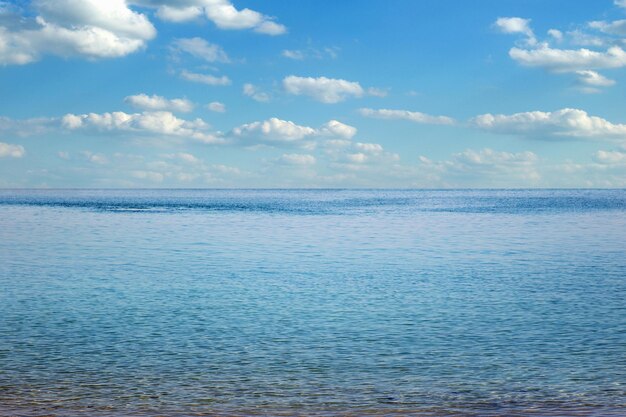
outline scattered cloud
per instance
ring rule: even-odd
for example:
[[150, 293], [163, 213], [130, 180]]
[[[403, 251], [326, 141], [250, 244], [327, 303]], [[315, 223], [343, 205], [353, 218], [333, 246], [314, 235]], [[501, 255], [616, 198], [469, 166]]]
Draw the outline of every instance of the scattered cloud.
[[417, 123], [424, 124], [452, 125], [456, 122], [453, 118], [445, 116], [434, 116], [419, 112], [403, 110], [377, 109], [379, 110], [367, 108], [362, 108], [358, 110], [362, 116], [366, 117], [391, 120], [395, 119], [398, 120], [406, 120]]
[[167, 154], [163, 155], [164, 158], [177, 160], [183, 162], [187, 164], [197, 164], [201, 162], [197, 157], [190, 153], [182, 152], [177, 152], [179, 153]]
[[251, 98], [256, 101], [261, 102], [270, 102], [270, 95], [262, 91], [256, 86], [250, 83], [247, 83], [243, 85], [242, 91], [244, 95]]
[[600, 88], [603, 87], [608, 87], [614, 85], [616, 82], [594, 71], [590, 70], [581, 70], [575, 72], [578, 76], [578, 82], [581, 86], [581, 90], [586, 93], [598, 93], [602, 91]]
[[157, 8], [156, 14], [160, 19], [178, 23], [200, 18], [203, 15], [221, 29], [230, 30], [237, 30], [250, 29], [258, 33], [270, 35], [280, 35], [287, 32], [286, 27], [275, 22], [273, 18], [247, 8], [239, 10], [228, 0], [180, 0], [173, 2], [166, 0], [132, 0], [132, 3], [137, 5]]
[[424, 156], [419, 157], [420, 164], [419, 168], [432, 183], [448, 186], [462, 186], [472, 182], [479, 178], [483, 184], [490, 186], [508, 186], [521, 183], [526, 185], [535, 184], [541, 179], [538, 163], [539, 159], [537, 155], [529, 151], [515, 153], [500, 151], [485, 148], [480, 150], [468, 149], [462, 152], [453, 154], [449, 160], [441, 161], [434, 161]]
[[626, 36], [626, 19], [609, 22], [605, 21], [593, 21], [589, 23], [589, 27], [596, 29], [606, 34], [620, 36]]
[[606, 165], [626, 165], [626, 150], [615, 150], [611, 151], [599, 150], [593, 156], [594, 160], [598, 163]]
[[503, 33], [512, 34], [517, 34], [515, 33], [524, 34], [527, 38], [526, 42], [530, 45], [533, 45], [537, 43], [535, 36], [530, 26], [530, 19], [526, 19], [518, 17], [499, 17], [495, 23], [495, 27]]
[[94, 164], [100, 165], [104, 165], [109, 163], [108, 158], [104, 155], [100, 153], [94, 153], [90, 151], [81, 151], [80, 154], [88, 161]]
[[[626, 36], [626, 20], [619, 20], [611, 22], [601, 21], [590, 22], [585, 26], [586, 30], [579, 28], [564, 33], [557, 29], [548, 29], [548, 39], [538, 42], [530, 26], [530, 19], [514, 18], [499, 18], [494, 24], [504, 33], [517, 33], [526, 35], [526, 44], [512, 47], [509, 51], [509, 55], [514, 61], [523, 66], [535, 68], [541, 68], [553, 73], [559, 74], [572, 73], [576, 75], [578, 84], [583, 86], [577, 90], [587, 93], [597, 93], [603, 91], [598, 87], [608, 87], [616, 83], [595, 71], [626, 67], [626, 53], [620, 44], [624, 44], [624, 39], [617, 39], [613, 36]], [[567, 44], [563, 47], [553, 47], [550, 43]], [[595, 35], [588, 31], [596, 31]]]
[[297, 125], [294, 122], [282, 120], [277, 118], [272, 118], [261, 122], [254, 122], [234, 128], [232, 132], [235, 137], [252, 137], [261, 138], [271, 142], [289, 142], [298, 141], [306, 137], [311, 136], [316, 134], [316, 130], [310, 127]]
[[156, 30], [146, 16], [130, 9], [124, 0], [111, 0], [107, 1], [89, 0], [78, 1], [72, 0], [36, 0], [31, 3], [35, 13], [34, 17], [18, 14], [19, 9], [15, 8], [7, 11], [15, 24], [10, 26], [0, 26], [0, 64], [9, 65], [21, 65], [38, 61], [44, 55], [54, 55], [64, 57], [80, 56], [92, 59], [121, 57], [145, 48], [146, 42], [156, 37]]
[[309, 47], [309, 48], [293, 50], [286, 49], [281, 52], [281, 56], [291, 59], [301, 61], [307, 59], [323, 59], [325, 58], [336, 59], [341, 48], [335, 47], [331, 47], [319, 48]]
[[213, 86], [226, 86], [231, 84], [231, 80], [227, 76], [223, 76], [219, 77], [208, 74], [204, 74], [194, 73], [186, 70], [182, 70], [180, 75], [182, 79], [193, 82], [200, 83]]
[[166, 136], [173, 136], [187, 138], [206, 143], [222, 143], [221, 139], [208, 131], [209, 125], [201, 119], [189, 120], [180, 119], [170, 112], [164, 111], [145, 111], [147, 112], [130, 114], [122, 112], [77, 114], [66, 114], [61, 120], [62, 127], [71, 131], [92, 129], [97, 131], [114, 132], [127, 132], [155, 134]]
[[612, 47], [603, 52], [593, 51], [585, 48], [576, 50], [554, 49], [544, 44], [540, 47], [536, 49], [521, 49], [514, 46], [509, 52], [509, 56], [522, 65], [530, 67], [538, 67], [557, 72], [572, 72], [584, 70], [595, 69], [620, 68], [626, 66], [626, 52], [621, 48], [617, 46]]
[[358, 82], [353, 82], [341, 79], [333, 79], [325, 77], [320, 77], [316, 78], [310, 77], [301, 77], [291, 75], [283, 79], [283, 86], [287, 93], [294, 95], [307, 95], [320, 102], [329, 104], [336, 103], [343, 101], [349, 97], [361, 97], [366, 93]]
[[331, 120], [323, 125], [318, 129], [316, 134], [320, 136], [337, 138], [350, 139], [357, 134], [357, 130], [355, 127], [342, 123], [336, 120]]
[[220, 102], [215, 101], [210, 103], [205, 107], [211, 111], [219, 113], [223, 113], [226, 112], [226, 105]]
[[313, 155], [305, 154], [297, 154], [294, 153], [290, 154], [284, 154], [277, 160], [284, 164], [290, 165], [307, 166], [316, 164], [316, 159]]
[[164, 110], [176, 112], [191, 112], [194, 107], [193, 103], [187, 99], [167, 99], [161, 96], [155, 95], [149, 96], [143, 93], [126, 97], [124, 101], [133, 107], [144, 110]]
[[342, 123], [336, 120], [332, 120], [317, 128], [299, 125], [291, 121], [282, 120], [277, 118], [271, 118], [267, 120], [254, 122], [242, 125], [233, 129], [230, 136], [237, 139], [254, 140], [261, 143], [274, 144], [296, 144], [308, 148], [316, 147], [314, 143], [308, 142], [311, 140], [319, 138], [331, 138], [348, 140], [356, 134], [356, 128]]
[[11, 144], [0, 142], [0, 158], [4, 157], [17, 158], [21, 158], [25, 155], [25, 151], [24, 146]]
[[295, 60], [304, 60], [305, 56], [304, 52], [299, 50], [283, 50], [281, 54], [284, 57]]
[[583, 110], [567, 108], [552, 112], [535, 111], [504, 115], [483, 114], [472, 119], [471, 123], [479, 128], [490, 132], [537, 138], [585, 138], [608, 139], [626, 139], [626, 124], [615, 124], [596, 116], [590, 116]]
[[165, 177], [165, 175], [159, 172], [152, 171], [136, 170], [135, 171], [131, 171], [131, 176], [138, 179], [143, 179], [159, 183], [163, 181]]
[[177, 39], [173, 41], [170, 48], [175, 54], [186, 53], [196, 58], [212, 63], [216, 62], [225, 63], [231, 62], [225, 51], [218, 45], [210, 43], [204, 39], [197, 37], [192, 38], [187, 38]]

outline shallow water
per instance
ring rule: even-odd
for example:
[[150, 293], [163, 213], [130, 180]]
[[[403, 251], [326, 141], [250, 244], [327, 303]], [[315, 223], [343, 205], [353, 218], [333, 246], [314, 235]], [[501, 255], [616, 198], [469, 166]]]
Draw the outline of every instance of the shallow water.
[[359, 191], [337, 190], [0, 190], [0, 415], [355, 415], [482, 415], [626, 415], [626, 190]]

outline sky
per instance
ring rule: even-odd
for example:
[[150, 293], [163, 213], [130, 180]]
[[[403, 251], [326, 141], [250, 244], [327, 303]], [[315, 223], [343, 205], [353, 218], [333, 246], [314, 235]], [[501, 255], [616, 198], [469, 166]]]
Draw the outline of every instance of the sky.
[[153, 188], [230, 188], [234, 187], [295, 188], [391, 187], [395, 188], [547, 188], [557, 187], [626, 188], [626, 0], [373, 0], [351, 1], [317, 0], [16, 0], [0, 2], [0, 188]]

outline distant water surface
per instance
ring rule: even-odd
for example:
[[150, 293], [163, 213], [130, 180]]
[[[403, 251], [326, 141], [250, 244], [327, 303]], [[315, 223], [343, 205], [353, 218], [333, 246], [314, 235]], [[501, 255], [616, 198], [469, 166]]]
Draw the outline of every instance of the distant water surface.
[[0, 416], [128, 416], [253, 415], [360, 416], [626, 416], [626, 190], [0, 190]]

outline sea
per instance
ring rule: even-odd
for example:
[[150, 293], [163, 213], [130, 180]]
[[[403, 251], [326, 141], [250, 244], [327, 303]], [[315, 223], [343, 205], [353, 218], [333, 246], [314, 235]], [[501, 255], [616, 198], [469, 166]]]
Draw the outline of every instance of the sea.
[[341, 189], [297, 190], [97, 190], [28, 190], [0, 189], [0, 416], [92, 416], [96, 417], [181, 416], [626, 416], [626, 190], [345, 190]]

